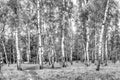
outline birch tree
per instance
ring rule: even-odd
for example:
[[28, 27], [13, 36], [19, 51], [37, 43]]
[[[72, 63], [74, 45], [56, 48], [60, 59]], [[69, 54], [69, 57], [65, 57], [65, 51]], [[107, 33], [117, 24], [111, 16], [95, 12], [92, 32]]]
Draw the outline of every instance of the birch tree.
[[105, 25], [107, 16], [107, 14], [109, 6], [109, 0], [107, 0], [107, 2], [105, 10], [104, 17], [101, 28], [99, 42], [99, 47], [98, 58], [98, 62], [97, 69], [95, 70], [99, 71], [100, 67], [101, 60], [102, 50], [102, 45], [104, 32]]
[[[42, 5], [42, 0], [38, 1], [40, 0], [37, 0], [37, 16], [38, 30], [38, 48], [39, 62], [39, 67], [41, 70], [43, 66], [42, 57], [43, 53], [42, 48], [43, 50], [41, 35], [42, 37], [42, 28], [41, 15], [41, 9], [40, 9]], [[41, 4], [41, 5], [40, 6], [40, 4]]]
[[15, 25], [15, 43], [16, 47], [17, 59], [17, 68], [18, 70], [22, 70], [21, 65], [21, 56], [19, 48], [19, 35], [20, 21], [20, 8], [19, 1], [17, 0], [11, 0], [8, 2], [8, 6], [10, 6], [10, 7], [13, 11], [15, 16], [16, 17], [12, 18], [15, 22], [11, 22], [15, 24], [14, 27]]

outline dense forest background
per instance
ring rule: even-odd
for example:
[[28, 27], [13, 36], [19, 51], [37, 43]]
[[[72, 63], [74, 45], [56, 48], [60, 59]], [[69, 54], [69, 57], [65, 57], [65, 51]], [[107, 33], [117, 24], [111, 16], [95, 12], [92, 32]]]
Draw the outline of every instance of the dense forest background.
[[96, 63], [97, 65], [97, 69], [95, 70], [99, 70], [100, 66], [100, 64], [103, 64], [107, 66], [107, 63], [109, 60], [115, 63], [115, 62], [120, 60], [120, 5], [120, 1], [118, 0], [0, 0], [0, 52], [1, 59], [5, 63], [9, 65], [12, 64], [17, 63], [17, 69], [21, 71], [22, 67], [21, 64], [26, 62], [39, 64], [41, 70], [43, 68], [44, 62], [49, 62], [50, 66], [51, 64], [54, 69], [54, 62], [62, 62], [63, 67], [65, 67], [67, 62], [70, 62], [72, 65], [72, 61], [80, 61], [84, 63], [88, 66], [92, 63]]

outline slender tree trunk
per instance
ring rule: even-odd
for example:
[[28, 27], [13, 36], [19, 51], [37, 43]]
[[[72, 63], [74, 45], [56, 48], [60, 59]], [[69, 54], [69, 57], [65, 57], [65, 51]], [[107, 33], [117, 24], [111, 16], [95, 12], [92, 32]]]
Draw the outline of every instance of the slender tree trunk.
[[87, 61], [86, 65], [89, 66], [89, 29], [90, 28], [86, 27], [86, 33], [87, 37], [86, 48], [86, 63]]
[[13, 59], [11, 60], [13, 60], [12, 63], [15, 63], [15, 59], [14, 46], [14, 40], [13, 33], [13, 29], [11, 29], [12, 33], [11, 31], [12, 39], [12, 44], [11, 49], [12, 57]]
[[86, 45], [84, 43], [84, 62], [85, 64], [87, 59], [86, 54]]
[[65, 64], [65, 59], [64, 46], [64, 30], [62, 30], [62, 39], [61, 46], [63, 59], [63, 67], [67, 66]]
[[9, 67], [9, 65], [8, 58], [5, 45], [2, 39], [3, 50], [4, 50], [6, 62]]
[[22, 70], [21, 65], [21, 56], [19, 48], [19, 44], [18, 35], [18, 28], [16, 28], [15, 38], [16, 40], [15, 39], [16, 47], [17, 59], [17, 68], [18, 70]]
[[10, 64], [14, 63], [13, 62], [13, 45], [11, 43], [11, 47], [10, 58]]
[[54, 51], [52, 47], [52, 68], [54, 68]]
[[[88, 67], [89, 65], [89, 27], [84, 24], [87, 22], [84, 22], [83, 24], [83, 28], [84, 26], [86, 31], [85, 35], [86, 33], [86, 38], [85, 51], [85, 63]], [[83, 5], [84, 7], [87, 3], [87, 0], [84, 0], [84, 5]]]
[[27, 56], [27, 62], [30, 63], [30, 52], [31, 54], [30, 47], [30, 30], [28, 26], [27, 25], [27, 29], [28, 39], [28, 45], [27, 49], [28, 47]]
[[14, 51], [14, 47], [13, 50], [13, 62], [15, 65], [15, 60], [16, 60]]
[[38, 46], [39, 44], [38, 49], [39, 62], [39, 68], [42, 69], [43, 67], [42, 58], [42, 54], [43, 54], [42, 50], [41, 37], [41, 20], [40, 22], [41, 16], [40, 3], [40, 2], [41, 1], [37, 0], [37, 10], [38, 8], [37, 13], [38, 26]]
[[[73, 56], [73, 40], [74, 42], [73, 38], [73, 34], [72, 30], [70, 30], [71, 38], [70, 47], [71, 45], [70, 49], [71, 47], [70, 51], [71, 50], [70, 56], [70, 60], [71, 66], [73, 64], [72, 59], [73, 59], [72, 54]], [[70, 20], [69, 18], [69, 27], [71, 27], [72, 26], [73, 28], [72, 24], [74, 23], [71, 18]]]
[[72, 58], [73, 50], [72, 46], [71, 45], [71, 51], [70, 58], [71, 66], [73, 64], [72, 60], [73, 56]]
[[[66, 67], [65, 62], [65, 58], [64, 45], [64, 36], [65, 38], [64, 33], [64, 29], [65, 25], [64, 20], [65, 22], [65, 16], [64, 11], [61, 12], [63, 13], [62, 20], [62, 25], [63, 23], [62, 28], [62, 36], [61, 45], [62, 55], [63, 67]], [[63, 7], [65, 7], [65, 0], [63, 0]]]
[[55, 51], [54, 45], [54, 41], [53, 37], [55, 36], [51, 35], [52, 43], [52, 68], [54, 68], [54, 63], [55, 53], [54, 49]]
[[[52, 61], [51, 60], [51, 55], [50, 54], [52, 53], [48, 53], [49, 63], [50, 66]], [[50, 52], [51, 52], [51, 51], [50, 50]]]
[[92, 61], [90, 62], [94, 63], [95, 59], [94, 53], [94, 49], [91, 51], [92, 55]]
[[11, 61], [12, 61], [11, 58], [12, 60], [12, 56], [10, 52], [10, 62], [9, 64], [13, 64], [12, 63]]
[[97, 69], [95, 70], [99, 71], [100, 69], [101, 58], [102, 52], [102, 44], [104, 32], [105, 23], [106, 21], [107, 15], [109, 4], [109, 0], [107, 0], [106, 8], [104, 18], [101, 29], [99, 41], [99, 48], [98, 61]]
[[3, 59], [2, 52], [0, 52], [0, 70], [1, 72], [1, 67], [3, 66], [1, 66], [3, 62]]
[[105, 45], [105, 57], [106, 55], [105, 62], [105, 66], [107, 66], [108, 54], [108, 45], [107, 47], [108, 42], [106, 38]]
[[[105, 63], [104, 62], [104, 55], [105, 49], [104, 38], [103, 39], [102, 43], [102, 47], [101, 58], [101, 64]], [[103, 34], [104, 36], [104, 33]]]
[[[13, 48], [13, 62], [15, 65], [16, 61], [15, 54], [15, 50], [13, 46], [12, 50]], [[12, 44], [14, 45], [14, 41]]]
[[94, 52], [95, 58], [95, 62], [97, 59], [97, 54], [96, 56], [97, 52], [97, 39], [96, 30], [95, 33], [95, 54]]
[[11, 44], [10, 53], [10, 64], [12, 64], [12, 46]]

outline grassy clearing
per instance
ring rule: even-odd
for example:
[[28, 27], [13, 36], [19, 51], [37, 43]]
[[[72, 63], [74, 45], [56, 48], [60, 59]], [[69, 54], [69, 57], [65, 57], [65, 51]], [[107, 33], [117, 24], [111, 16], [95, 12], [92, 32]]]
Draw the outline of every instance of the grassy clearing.
[[22, 64], [23, 70], [24, 71], [17, 71], [16, 66], [16, 64], [13, 64], [9, 66], [11, 67], [7, 67], [7, 65], [4, 65], [2, 68], [2, 70], [0, 76], [1, 80], [120, 80], [120, 63], [115, 63], [117, 64], [111, 63], [109, 63], [108, 66], [101, 66], [101, 70], [98, 72], [99, 71], [95, 71], [96, 67], [94, 64], [92, 64], [88, 67], [87, 67], [83, 64], [79, 62], [79, 63], [74, 62], [74, 65], [70, 65], [68, 62], [68, 66], [66, 68], [62, 68], [60, 64], [56, 63], [55, 65], [55, 69], [51, 69], [51, 68], [48, 64], [44, 65], [44, 69], [40, 70], [38, 68], [38, 64]]

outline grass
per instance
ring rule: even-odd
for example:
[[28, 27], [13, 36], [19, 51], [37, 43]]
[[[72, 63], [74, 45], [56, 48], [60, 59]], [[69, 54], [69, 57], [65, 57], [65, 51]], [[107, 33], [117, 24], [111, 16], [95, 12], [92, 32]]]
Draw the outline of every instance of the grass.
[[58, 63], [55, 64], [55, 69], [53, 69], [47, 64], [45, 64], [43, 69], [39, 71], [38, 64], [22, 64], [23, 71], [18, 71], [16, 67], [16, 64], [9, 65], [11, 66], [9, 67], [6, 65], [3, 66], [0, 74], [0, 78], [1, 78], [0, 80], [120, 80], [120, 63], [116, 63], [116, 64], [110, 62], [109, 61], [108, 66], [101, 66], [101, 67], [100, 71], [96, 71], [96, 65], [92, 64], [88, 67], [84, 65], [84, 64], [80, 62], [78, 63], [74, 62], [71, 66], [69, 62], [66, 68], [62, 68], [60, 64]]

